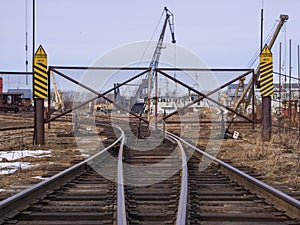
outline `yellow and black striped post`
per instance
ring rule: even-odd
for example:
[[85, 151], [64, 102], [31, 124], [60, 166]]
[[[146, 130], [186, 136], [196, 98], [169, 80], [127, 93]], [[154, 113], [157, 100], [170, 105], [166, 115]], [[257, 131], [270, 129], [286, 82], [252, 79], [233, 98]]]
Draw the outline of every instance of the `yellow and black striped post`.
[[40, 45], [34, 56], [34, 67], [33, 86], [34, 90], [33, 95], [34, 93], [34, 98], [40, 98], [44, 99], [48, 97], [48, 83], [47, 64], [47, 55], [44, 50], [42, 46]]
[[273, 63], [272, 54], [268, 46], [266, 44], [260, 55], [260, 92], [262, 97], [273, 96], [274, 94], [273, 74]]
[[271, 138], [271, 126], [272, 122], [271, 117], [271, 98], [274, 94], [273, 73], [273, 59], [272, 54], [268, 46], [266, 44], [260, 55], [260, 92], [262, 99], [262, 139], [265, 141], [269, 141]]
[[40, 45], [36, 52], [34, 56], [33, 65], [33, 96], [35, 104], [35, 117], [34, 144], [40, 145], [44, 145], [45, 141], [44, 130], [44, 99], [48, 97], [48, 86], [47, 59], [47, 55], [42, 46]]

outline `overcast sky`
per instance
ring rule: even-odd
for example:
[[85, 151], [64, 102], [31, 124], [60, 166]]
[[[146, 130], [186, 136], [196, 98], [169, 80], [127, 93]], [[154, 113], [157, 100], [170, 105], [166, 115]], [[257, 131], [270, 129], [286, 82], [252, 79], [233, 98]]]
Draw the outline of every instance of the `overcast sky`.
[[[293, 65], [296, 72], [296, 54], [297, 46], [300, 42], [300, 0], [294, 0], [189, 0], [185, 1], [179, 0], [122, 0], [36, 0], [36, 49], [41, 43], [47, 52], [49, 65], [80, 65], [89, 66], [98, 58], [116, 47], [129, 43], [140, 41], [146, 41], [150, 39], [161, 16], [164, 6], [168, 7], [175, 17], [175, 32], [177, 44], [192, 51], [211, 68], [245, 68], [251, 58], [260, 46], [260, 9], [264, 6], [264, 18], [265, 36], [270, 32], [281, 14], [288, 14], [290, 18], [277, 40], [273, 50], [274, 57], [278, 57], [278, 48], [279, 42], [283, 42], [283, 46], [288, 47], [288, 40], [292, 38], [293, 50]], [[0, 71], [25, 71], [25, 62], [26, 0], [0, 0]], [[27, 22], [29, 53], [29, 63], [31, 63], [32, 49], [32, 0], [27, 0]], [[154, 34], [153, 40], [158, 40], [159, 31]], [[169, 33], [164, 41], [171, 42]]]

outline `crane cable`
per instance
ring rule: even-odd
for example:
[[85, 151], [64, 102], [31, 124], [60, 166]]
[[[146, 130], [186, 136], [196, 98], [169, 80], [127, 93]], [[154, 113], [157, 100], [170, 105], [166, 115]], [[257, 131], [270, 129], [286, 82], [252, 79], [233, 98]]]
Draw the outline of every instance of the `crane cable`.
[[[148, 50], [149, 50], [150, 44], [153, 40], [154, 36], [157, 31], [162, 19], [164, 14], [164, 9], [157, 24], [151, 36], [150, 40], [149, 40], [147, 45], [139, 61], [137, 66], [139, 67], [140, 65], [144, 60], [145, 55]], [[133, 76], [136, 75], [137, 70], [136, 72], [135, 70], [135, 74], [134, 72]]]

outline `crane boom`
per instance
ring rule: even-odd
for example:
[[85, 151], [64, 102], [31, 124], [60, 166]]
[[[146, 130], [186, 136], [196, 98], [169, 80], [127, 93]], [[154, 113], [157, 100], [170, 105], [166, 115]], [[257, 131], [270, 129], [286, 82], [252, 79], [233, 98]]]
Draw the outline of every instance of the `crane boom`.
[[[172, 43], [174, 44], [176, 43], [174, 31], [174, 18], [172, 13], [171, 13], [165, 6], [164, 11], [166, 15], [161, 33], [160, 34], [154, 53], [150, 62], [149, 67], [150, 70], [147, 76], [147, 79], [143, 79], [141, 84], [140, 84], [138, 89], [134, 98], [134, 104], [131, 108], [131, 111], [138, 113], [144, 112], [145, 108], [145, 102], [138, 103], [136, 99], [147, 99], [148, 105], [148, 110], [150, 107], [150, 97], [154, 84], [154, 78], [156, 71], [157, 66], [158, 68], [159, 60], [161, 55], [161, 51], [163, 47], [163, 43], [167, 25], [169, 24], [171, 34], [172, 38]], [[139, 105], [140, 107], [137, 106]]]
[[172, 37], [172, 43], [175, 44], [176, 42], [174, 32], [174, 28], [173, 15], [166, 7], [164, 8], [166, 15], [166, 17], [164, 23], [159, 39], [154, 53], [149, 67], [151, 70], [155, 70], [157, 68], [159, 61], [162, 47], [167, 24], [168, 22], [170, 29], [170, 30]]
[[55, 109], [58, 110], [64, 110], [64, 103], [62, 99], [61, 95], [57, 87], [57, 86], [53, 73], [50, 75], [52, 75], [52, 79], [54, 90], [55, 100], [55, 104], [58, 106], [55, 106]]

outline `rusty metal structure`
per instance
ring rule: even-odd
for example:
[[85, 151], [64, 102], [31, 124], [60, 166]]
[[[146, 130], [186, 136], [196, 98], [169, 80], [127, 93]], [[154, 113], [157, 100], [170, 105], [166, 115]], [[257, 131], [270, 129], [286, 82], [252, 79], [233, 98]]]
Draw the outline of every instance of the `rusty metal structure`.
[[[68, 109], [62, 113], [53, 117], [49, 116], [46, 122], [50, 122], [75, 110], [89, 103], [94, 101], [99, 98], [103, 98], [109, 102], [113, 103], [117, 107], [123, 110], [133, 116], [139, 119], [146, 124], [149, 124], [149, 119], [144, 117], [140, 114], [135, 113], [131, 110], [125, 108], [117, 103], [112, 99], [108, 98], [106, 95], [136, 79], [152, 71], [148, 68], [136, 67], [124, 67], [120, 68], [114, 67], [66, 67], [60, 66], [54, 67], [50, 65], [48, 74], [52, 73], [52, 72], [66, 79], [87, 90], [96, 95], [96, 96], [82, 103], [71, 109]], [[192, 91], [196, 94], [200, 96], [200, 98], [194, 100], [189, 104], [181, 108], [180, 108], [161, 119], [155, 121], [159, 123], [166, 120], [177, 113], [182, 111], [194, 104], [204, 99], [207, 99], [220, 107], [229, 111], [234, 115], [235, 113], [239, 117], [246, 121], [251, 123], [255, 123], [254, 112], [254, 106], [252, 112], [252, 117], [250, 118], [235, 110], [211, 98], [212, 97], [209, 96], [226, 87], [230, 84], [236, 81], [249, 75], [254, 75], [254, 71], [250, 69], [221, 69], [183, 68], [156, 68], [154, 73], [157, 73]], [[125, 81], [114, 86], [108, 90], [101, 93], [89, 87], [82, 83], [75, 80], [66, 74], [59, 70], [95, 70], [102, 71], [100, 70], [127, 71], [141, 71], [140, 73]], [[194, 88], [175, 78], [169, 74], [172, 71], [201, 71], [224, 72], [241, 72], [241, 75], [220, 86], [206, 94]], [[154, 96], [154, 100], [158, 98], [158, 96]], [[50, 99], [47, 100], [49, 101], [48, 105], [50, 105]], [[157, 113], [155, 113], [155, 117], [157, 117]]]

